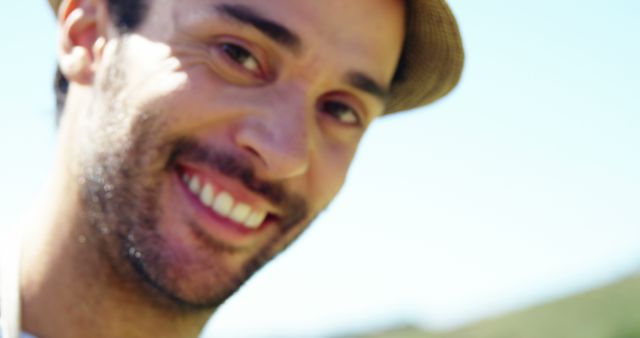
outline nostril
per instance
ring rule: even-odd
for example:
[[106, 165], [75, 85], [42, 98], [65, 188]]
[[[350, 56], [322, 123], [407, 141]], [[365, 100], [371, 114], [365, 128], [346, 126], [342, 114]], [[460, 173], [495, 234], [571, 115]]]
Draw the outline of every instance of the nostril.
[[252, 155], [258, 157], [260, 157], [260, 155], [258, 151], [252, 147], [248, 146], [243, 147]]
[[247, 153], [248, 153], [249, 157], [257, 159], [264, 165], [267, 165], [266, 159], [264, 158], [263, 157], [257, 149], [248, 145], [244, 145], [243, 148]]

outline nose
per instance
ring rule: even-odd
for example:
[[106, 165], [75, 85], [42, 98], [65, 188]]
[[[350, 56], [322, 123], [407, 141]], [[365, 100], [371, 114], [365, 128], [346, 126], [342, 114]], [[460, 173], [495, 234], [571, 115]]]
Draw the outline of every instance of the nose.
[[235, 143], [247, 152], [256, 166], [258, 174], [264, 179], [281, 180], [302, 175], [309, 169], [310, 155], [311, 151], [309, 113], [303, 103], [296, 104], [289, 95], [289, 99], [280, 98], [279, 102], [272, 102], [256, 108], [257, 113], [247, 117], [235, 134]]

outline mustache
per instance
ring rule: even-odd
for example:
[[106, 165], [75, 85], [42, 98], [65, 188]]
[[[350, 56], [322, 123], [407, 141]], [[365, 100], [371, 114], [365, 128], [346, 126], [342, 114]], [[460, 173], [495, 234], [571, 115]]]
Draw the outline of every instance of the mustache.
[[271, 182], [258, 178], [253, 167], [248, 161], [230, 153], [210, 147], [204, 146], [193, 140], [187, 139], [179, 139], [173, 144], [167, 165], [168, 170], [176, 169], [178, 161], [183, 160], [201, 164], [215, 170], [228, 177], [242, 182], [247, 189], [265, 198], [275, 205], [280, 207], [283, 212], [282, 218], [284, 226], [292, 226], [308, 216], [308, 206], [306, 201], [301, 197], [295, 194], [288, 192], [282, 183], [278, 182]]

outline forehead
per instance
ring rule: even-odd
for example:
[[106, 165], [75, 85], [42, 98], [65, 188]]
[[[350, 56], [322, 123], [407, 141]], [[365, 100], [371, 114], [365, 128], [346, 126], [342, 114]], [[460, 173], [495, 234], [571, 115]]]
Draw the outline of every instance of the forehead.
[[254, 13], [280, 24], [299, 36], [307, 56], [312, 55], [323, 58], [340, 57], [343, 62], [355, 62], [364, 67], [374, 67], [384, 78], [390, 78], [395, 68], [395, 64], [399, 56], [404, 36], [404, 0], [277, 0], [156, 0], [151, 3], [149, 10], [150, 21], [147, 27], [150, 34], [172, 34], [192, 26], [206, 24], [221, 26], [229, 24], [217, 9], [224, 6], [239, 6], [251, 9]]

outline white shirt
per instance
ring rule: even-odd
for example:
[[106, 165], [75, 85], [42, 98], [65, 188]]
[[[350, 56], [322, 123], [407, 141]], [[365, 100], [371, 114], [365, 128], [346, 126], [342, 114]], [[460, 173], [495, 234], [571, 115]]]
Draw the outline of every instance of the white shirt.
[[29, 334], [20, 332], [21, 313], [20, 308], [19, 269], [20, 241], [15, 238], [17, 236], [6, 236], [2, 241], [0, 257], [0, 338], [37, 338]]

